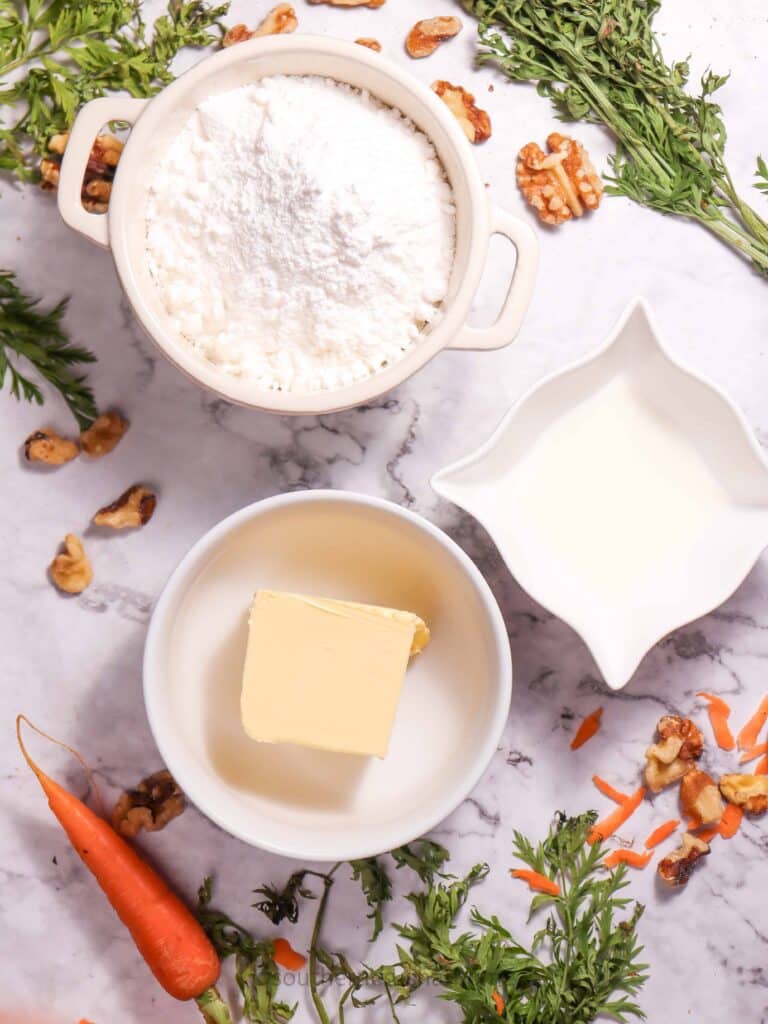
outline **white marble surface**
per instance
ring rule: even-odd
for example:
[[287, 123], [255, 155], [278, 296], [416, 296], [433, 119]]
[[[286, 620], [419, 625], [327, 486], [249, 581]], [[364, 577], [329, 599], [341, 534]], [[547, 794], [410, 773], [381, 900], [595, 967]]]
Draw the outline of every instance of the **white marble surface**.
[[[479, 444], [514, 399], [542, 376], [598, 343], [633, 294], [647, 296], [674, 351], [731, 393], [763, 440], [767, 440], [768, 309], [766, 284], [704, 232], [611, 198], [595, 218], [542, 236], [542, 269], [532, 308], [516, 344], [499, 354], [442, 354], [412, 381], [370, 407], [325, 418], [286, 420], [233, 408], [200, 391], [160, 359], [129, 316], [108, 255], [66, 230], [47, 195], [2, 184], [0, 199], [0, 265], [17, 269], [25, 286], [51, 300], [72, 293], [67, 328], [99, 354], [93, 380], [101, 405], [123, 407], [133, 424], [117, 453], [97, 464], [75, 463], [53, 474], [24, 467], [17, 447], [29, 431], [45, 423], [69, 430], [68, 414], [52, 399], [44, 413], [3, 396], [0, 503], [5, 549], [1, 582], [4, 721], [0, 906], [4, 1020], [35, 1019], [64, 1024], [85, 1016], [99, 1024], [191, 1021], [195, 1010], [168, 999], [152, 982], [124, 932], [53, 821], [12, 740], [12, 717], [20, 710], [80, 747], [89, 757], [108, 796], [159, 766], [141, 700], [141, 658], [148, 617], [164, 580], [190, 544], [221, 517], [256, 498], [295, 488], [329, 486], [385, 496], [422, 512], [453, 535], [477, 561], [494, 588], [508, 622], [516, 675], [512, 711], [503, 743], [475, 794], [436, 833], [452, 849], [457, 870], [485, 858], [494, 870], [476, 900], [522, 928], [526, 894], [507, 877], [513, 827], [541, 836], [553, 809], [607, 808], [589, 783], [594, 770], [629, 788], [659, 712], [690, 712], [700, 688], [725, 694], [742, 721], [765, 690], [768, 653], [768, 564], [763, 560], [723, 609], [678, 631], [651, 651], [626, 691], [608, 695], [582, 642], [518, 590], [478, 526], [430, 492], [429, 473]], [[652, 971], [641, 1001], [651, 1021], [768, 1021], [768, 904], [765, 899], [766, 822], [756, 821], [727, 846], [721, 843], [685, 893], [672, 900], [659, 895], [650, 871], [633, 878], [633, 893], [648, 904], [641, 930]], [[496, 201], [525, 216], [514, 182], [514, 154], [522, 142], [544, 138], [553, 125], [548, 105], [531, 90], [470, 69], [473, 30], [418, 65], [401, 53], [400, 41], [416, 17], [449, 12], [451, 0], [393, 0], [382, 10], [340, 11], [296, 0], [302, 29], [344, 36], [377, 35], [391, 55], [425, 81], [445, 76], [473, 89], [494, 118], [494, 137], [476, 155]], [[694, 54], [694, 74], [709, 64], [734, 76], [722, 95], [729, 131], [729, 161], [739, 185], [748, 189], [757, 150], [765, 151], [768, 15], [756, 0], [668, 0], [659, 26], [669, 55]], [[207, 871], [219, 875], [218, 902], [266, 935], [271, 931], [248, 904], [255, 885], [285, 878], [295, 865], [241, 845], [190, 809], [170, 827], [140, 845], [189, 897]], [[131, 536], [88, 538], [97, 580], [80, 599], [62, 599], [46, 580], [45, 569], [65, 530], [83, 530], [92, 511], [138, 478], [156, 485], [161, 503], [150, 528]], [[342, 885], [328, 940], [364, 956], [367, 924], [356, 892]], [[567, 749], [577, 719], [600, 702], [605, 705], [604, 731], [578, 754]], [[623, 836], [640, 838], [676, 810], [670, 793], [641, 810]], [[493, 250], [490, 286], [476, 305], [477, 322], [489, 319], [507, 265], [502, 247]], [[64, 756], [45, 748], [45, 763], [79, 789], [83, 780]], [[600, 163], [611, 147], [598, 129], [577, 130]], [[254, 21], [269, 3], [235, 2], [232, 19]], [[454, 1021], [451, 1007], [431, 1006], [429, 1020]], [[716, 771], [733, 762], [710, 749], [706, 762]], [[292, 936], [300, 948], [308, 936], [300, 924]], [[296, 1020], [312, 1020], [303, 1004]]]

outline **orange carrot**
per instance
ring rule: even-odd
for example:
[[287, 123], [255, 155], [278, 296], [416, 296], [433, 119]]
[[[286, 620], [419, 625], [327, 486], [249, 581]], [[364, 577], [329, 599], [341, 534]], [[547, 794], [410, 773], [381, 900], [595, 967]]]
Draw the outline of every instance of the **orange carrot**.
[[273, 960], [280, 966], [289, 971], [298, 971], [306, 965], [307, 961], [306, 957], [294, 950], [288, 941], [283, 938], [276, 938], [273, 943]]
[[45, 774], [28, 754], [21, 736], [21, 721], [36, 729], [25, 716], [19, 715], [16, 721], [17, 739], [24, 757], [48, 798], [49, 806], [68, 836], [76, 851], [94, 876], [114, 909], [130, 933], [139, 951], [160, 985], [173, 997], [183, 1000], [199, 997], [216, 982], [220, 971], [219, 958], [202, 927], [188, 909], [152, 869], [109, 825], [72, 794]]
[[611, 869], [622, 863], [641, 869], [647, 866], [653, 855], [650, 851], [643, 853], [626, 849], [616, 849], [609, 854], [603, 861], [605, 867]]
[[724, 750], [733, 750], [736, 744], [735, 740], [728, 724], [728, 719], [731, 714], [731, 707], [724, 701], [715, 695], [699, 691], [696, 695], [708, 701], [708, 712], [714, 735], [719, 747]]
[[731, 803], [727, 804], [719, 825], [719, 834], [725, 839], [729, 839], [733, 837], [739, 829], [743, 816], [743, 809]]
[[505, 1009], [505, 1001], [498, 991], [494, 989], [492, 993], [492, 998], [497, 1015], [502, 1015]]
[[678, 819], [671, 819], [659, 826], [649, 835], [644, 844], [647, 849], [652, 849], [665, 840], [676, 831], [680, 823]]
[[603, 712], [603, 708], [599, 707], [584, 718], [579, 726], [575, 735], [570, 745], [572, 750], [578, 749], [594, 736], [597, 732], [600, 726]]
[[739, 759], [739, 763], [742, 764], [747, 763], [759, 757], [768, 754], [768, 742], [753, 745], [742, 753]]
[[645, 795], [645, 789], [641, 787], [632, 794], [612, 812], [603, 819], [595, 824], [590, 831], [587, 841], [591, 844], [605, 839], [614, 834], [616, 830], [624, 824], [639, 806]]
[[703, 841], [703, 842], [710, 843], [712, 839], [720, 834], [720, 824], [700, 830], [695, 833], [696, 837]]
[[530, 870], [518, 869], [510, 872], [512, 876], [526, 881], [532, 890], [542, 892], [554, 896], [560, 895], [561, 890], [558, 884], [541, 873]]
[[744, 749], [752, 747], [756, 744], [759, 734], [768, 721], [768, 694], [766, 694], [761, 701], [756, 711], [740, 731], [737, 737], [737, 741], [740, 749]]
[[618, 804], [623, 804], [629, 797], [629, 795], [617, 790], [607, 782], [597, 775], [593, 775], [592, 780], [597, 789], [604, 795]]
[[755, 775], [768, 775], [768, 756], [765, 756], [759, 763], [754, 772]]

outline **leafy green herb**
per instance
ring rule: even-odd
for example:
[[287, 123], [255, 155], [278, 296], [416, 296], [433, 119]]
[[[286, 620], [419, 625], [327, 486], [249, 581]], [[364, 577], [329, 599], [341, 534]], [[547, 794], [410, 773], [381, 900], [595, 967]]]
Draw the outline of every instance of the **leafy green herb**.
[[755, 188], [767, 194], [768, 194], [768, 165], [761, 155], [757, 157], [757, 164], [756, 175], [760, 180], [755, 184]]
[[[212, 880], [206, 877], [198, 892], [198, 918], [222, 960], [234, 955], [235, 961], [235, 977], [243, 999], [243, 1014], [246, 1020], [255, 1024], [284, 1024], [294, 1016], [296, 1008], [276, 999], [281, 978], [274, 960], [274, 948], [271, 940], [255, 941], [250, 933], [221, 912], [211, 908]], [[207, 993], [197, 1002], [209, 1024], [231, 1024], [228, 1010], [213, 989], [214, 997]]]
[[221, 38], [220, 18], [228, 11], [228, 2], [214, 7], [202, 0], [169, 0], [167, 13], [156, 20], [149, 40], [138, 0], [85, 0], [75, 3], [64, 0], [0, 0], [0, 168], [28, 181], [37, 179], [35, 154], [44, 155], [51, 135], [68, 130], [79, 108], [87, 101], [113, 91], [124, 91], [140, 98], [153, 95], [173, 78], [170, 63], [183, 47], [206, 47]]
[[[353, 966], [345, 954], [328, 949], [322, 938], [335, 873], [299, 872], [290, 878], [287, 888], [296, 899], [290, 908], [295, 920], [300, 911], [299, 897], [318, 900], [310, 950], [309, 976], [311, 993], [318, 1024], [329, 1024], [332, 1018], [323, 999], [329, 990], [342, 985], [336, 1008], [338, 1024], [343, 1024], [349, 1007], [365, 1007], [384, 997], [394, 1024], [415, 992], [424, 986], [434, 986], [440, 997], [459, 1006], [464, 1024], [534, 1024], [587, 1024], [600, 1016], [623, 1022], [644, 1016], [635, 999], [647, 979], [635, 930], [643, 909], [621, 893], [628, 885], [625, 866], [607, 874], [602, 866], [604, 848], [585, 842], [597, 815], [593, 812], [571, 818], [558, 814], [546, 840], [536, 845], [517, 832], [514, 843], [516, 856], [534, 870], [558, 881], [560, 896], [538, 894], [532, 898], [530, 916], [546, 911], [546, 919], [530, 943], [517, 940], [496, 915], [488, 916], [473, 908], [469, 928], [458, 929], [458, 920], [474, 887], [488, 875], [488, 865], [478, 864], [462, 879], [442, 873], [448, 854], [438, 845], [424, 840], [391, 853], [393, 865], [412, 869], [422, 885], [406, 897], [415, 909], [415, 923], [393, 925], [400, 940], [394, 963]], [[378, 926], [377, 912], [392, 893], [383, 859], [351, 865]], [[231, 928], [243, 932], [225, 919], [223, 940], [215, 927], [208, 932], [224, 953]], [[296, 879], [298, 875], [312, 876], [322, 882], [319, 898]], [[280, 896], [286, 890], [267, 889]]]
[[[666, 64], [652, 24], [662, 0], [487, 0], [464, 0], [467, 9], [480, 18], [480, 63], [494, 63], [509, 79], [536, 83], [540, 94], [550, 99], [561, 121], [582, 120], [609, 128], [620, 144], [612, 160], [608, 191], [660, 211], [696, 221], [751, 260], [758, 272], [768, 275], [768, 224], [736, 191], [724, 158], [726, 131], [719, 106], [712, 98], [728, 79], [709, 71], [703, 77], [698, 95], [685, 91], [690, 69], [686, 61]], [[765, 178], [765, 162], [758, 161], [758, 175]]]
[[265, 898], [253, 905], [266, 915], [273, 924], [278, 925], [285, 920], [294, 923], [298, 920], [299, 912], [299, 897], [307, 899], [315, 899], [314, 893], [304, 883], [306, 878], [312, 876], [323, 879], [327, 876], [323, 874], [305, 869], [292, 874], [282, 889], [267, 885], [255, 890], [256, 895], [261, 895]]
[[374, 921], [373, 931], [370, 938], [371, 942], [375, 941], [383, 929], [383, 921], [382, 908], [384, 903], [392, 900], [392, 886], [391, 881], [384, 867], [376, 857], [362, 860], [357, 860], [350, 862], [353, 872], [353, 878], [359, 882], [370, 910], [368, 917]]
[[26, 375], [25, 361], [31, 365], [37, 373], [60, 393], [81, 429], [86, 429], [93, 421], [97, 414], [93, 393], [86, 383], [86, 377], [77, 375], [76, 366], [95, 362], [95, 356], [89, 350], [71, 343], [62, 327], [62, 320], [68, 300], [63, 300], [49, 310], [40, 310], [39, 305], [40, 300], [31, 298], [20, 290], [13, 273], [0, 270], [0, 389], [4, 386], [7, 377], [12, 396], [42, 405], [44, 400], [40, 386]]

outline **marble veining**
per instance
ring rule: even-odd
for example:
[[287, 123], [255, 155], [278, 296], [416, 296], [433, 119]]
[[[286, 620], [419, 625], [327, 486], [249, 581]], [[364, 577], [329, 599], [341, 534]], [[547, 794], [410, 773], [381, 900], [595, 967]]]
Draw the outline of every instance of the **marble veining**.
[[[492, 875], [475, 893], [476, 902], [525, 934], [526, 892], [508, 878], [513, 829], [541, 836], [554, 809], [608, 808], [589, 780], [596, 771], [623, 789], [636, 786], [642, 755], [661, 713], [694, 713], [710, 736], [696, 691], [720, 692], [734, 706], [734, 721], [743, 722], [768, 686], [768, 563], [764, 557], [724, 607], [668, 636], [647, 655], [627, 689], [612, 693], [601, 679], [583, 643], [566, 625], [533, 603], [508, 574], [487, 534], [472, 518], [431, 492], [428, 478], [437, 468], [478, 447], [513, 401], [544, 375], [595, 347], [634, 293], [645, 295], [679, 358], [726, 389], [766, 444], [767, 286], [705, 232], [610, 198], [596, 217], [542, 235], [542, 270], [530, 314], [515, 345], [496, 353], [443, 353], [407, 384], [368, 406], [330, 416], [290, 419], [252, 413], [205, 394], [158, 356], [133, 319], [107, 255], [64, 228], [48, 195], [3, 185], [0, 194], [0, 264], [17, 270], [26, 287], [52, 301], [71, 292], [67, 329], [100, 356], [92, 378], [101, 405], [123, 408], [133, 424], [119, 450], [100, 463], [77, 462], [54, 473], [31, 470], [18, 455], [27, 433], [45, 423], [68, 431], [68, 414], [52, 399], [42, 411], [1, 396], [0, 499], [4, 546], [0, 587], [3, 674], [2, 825], [0, 832], [0, 932], [6, 939], [0, 970], [5, 998], [0, 1020], [72, 1024], [83, 1016], [99, 1024], [183, 1024], [196, 1014], [159, 991], [52, 818], [13, 741], [12, 720], [18, 710], [77, 745], [92, 763], [106, 801], [161, 765], [146, 722], [141, 693], [141, 659], [148, 618], [165, 579], [193, 541], [222, 517], [251, 501], [283, 491], [326, 486], [380, 495], [420, 512], [447, 531], [477, 563], [502, 606], [513, 651], [515, 679], [511, 717], [494, 759], [476, 790], [434, 834], [451, 849], [456, 872], [486, 859]], [[756, 819], [729, 843], [720, 843], [685, 893], [672, 896], [658, 890], [652, 871], [633, 875], [632, 894], [647, 905], [640, 933], [653, 969], [641, 1001], [650, 1021], [768, 1023], [768, 904], [765, 899], [768, 824]], [[412, 63], [402, 52], [401, 41], [415, 19], [445, 12], [432, 0], [345, 12], [296, 0], [302, 29], [350, 37], [376, 35], [386, 52], [426, 82], [443, 76], [471, 88], [493, 116], [494, 137], [475, 153], [495, 201], [527, 217], [513, 185], [515, 152], [528, 139], [542, 140], [555, 124], [546, 103], [528, 88], [507, 86], [489, 70], [471, 71], [472, 27], [428, 60]], [[693, 78], [708, 64], [734, 74], [721, 96], [729, 131], [731, 163], [740, 188], [749, 189], [764, 106], [768, 18], [751, 0], [735, 0], [725, 8], [713, 0], [667, 0], [659, 24], [670, 55], [694, 54]], [[296, 864], [239, 844], [190, 807], [166, 831], [140, 840], [141, 848], [190, 899], [205, 874], [217, 875], [216, 902], [265, 936], [275, 932], [250, 906], [256, 885], [286, 879]], [[92, 512], [139, 479], [158, 489], [159, 509], [147, 530], [123, 537], [86, 529]], [[370, 954], [365, 910], [356, 887], [343, 879], [334, 894], [327, 938], [354, 957], [386, 957], [393, 938], [385, 933]], [[46, 566], [67, 530], [85, 531], [97, 579], [79, 599], [59, 597], [46, 579]], [[638, 840], [677, 810], [673, 793], [660, 793], [621, 830], [620, 843]], [[495, 255], [472, 321], [488, 322], [507, 274], [505, 259]], [[63, 753], [37, 742], [33, 748], [49, 770], [83, 796], [83, 776]], [[602, 731], [575, 754], [568, 744], [582, 716], [601, 703], [605, 709]], [[402, 1020], [456, 1021], [451, 1007], [429, 1001], [401, 1014]], [[601, 164], [611, 145], [597, 129], [580, 126], [577, 133]], [[704, 764], [715, 773], [732, 768], [735, 759], [709, 743]], [[313, 1022], [301, 975], [286, 996], [299, 1001], [298, 1024]], [[230, 20], [253, 22], [263, 11], [239, 0]], [[298, 949], [309, 941], [308, 917], [290, 933]], [[375, 1024], [384, 1017], [370, 1009], [349, 1016]], [[146, 3], [148, 18], [162, 4]]]

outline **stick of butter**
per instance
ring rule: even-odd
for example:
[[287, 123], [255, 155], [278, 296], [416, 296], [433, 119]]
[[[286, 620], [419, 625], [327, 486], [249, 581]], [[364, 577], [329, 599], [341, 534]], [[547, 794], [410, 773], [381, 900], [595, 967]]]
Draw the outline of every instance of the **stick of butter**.
[[241, 697], [242, 724], [249, 737], [262, 742], [289, 743], [339, 752], [385, 757], [408, 660], [426, 647], [431, 633], [423, 621], [414, 613], [356, 603], [263, 590], [257, 592], [252, 605]]

